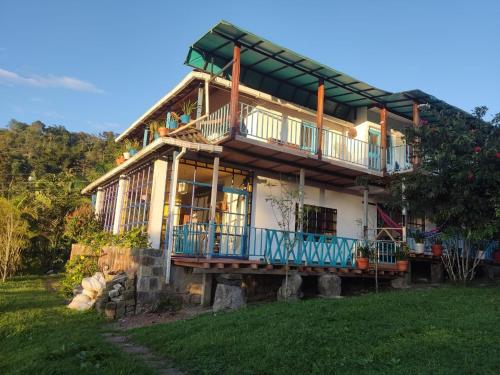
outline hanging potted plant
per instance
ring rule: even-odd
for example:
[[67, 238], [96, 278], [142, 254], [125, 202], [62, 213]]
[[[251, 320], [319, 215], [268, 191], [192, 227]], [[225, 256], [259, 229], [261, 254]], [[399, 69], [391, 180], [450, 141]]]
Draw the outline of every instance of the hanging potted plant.
[[173, 130], [171, 129], [176, 129], [178, 125], [180, 117], [179, 116], [176, 112], [170, 112], [170, 116], [168, 117], [167, 115], [167, 121], [168, 129]]
[[442, 255], [442, 242], [440, 238], [436, 238], [433, 245], [431, 247], [432, 252], [434, 256], [439, 257]]
[[183, 113], [180, 117], [181, 124], [182, 123], [189, 123], [191, 119], [191, 114], [196, 108], [197, 104], [196, 100], [192, 102], [188, 100], [188, 101], [182, 103], [181, 105], [181, 109]]
[[414, 252], [418, 254], [423, 254], [425, 251], [425, 243], [424, 245], [425, 239], [425, 235], [423, 231], [418, 230], [413, 234], [413, 238], [415, 242], [414, 248]]
[[396, 266], [399, 272], [406, 272], [408, 269], [409, 263], [408, 259], [409, 249], [407, 244], [403, 243], [399, 249], [397, 249], [395, 254], [396, 260]]
[[372, 250], [367, 242], [364, 244], [358, 247], [358, 251], [359, 255], [356, 260], [356, 264], [358, 269], [365, 270], [367, 270], [369, 266], [369, 261], [372, 254]]
[[156, 120], [154, 120], [149, 123], [149, 126], [150, 140], [156, 140], [159, 136], [159, 129], [161, 125], [162, 125], [160, 121]]

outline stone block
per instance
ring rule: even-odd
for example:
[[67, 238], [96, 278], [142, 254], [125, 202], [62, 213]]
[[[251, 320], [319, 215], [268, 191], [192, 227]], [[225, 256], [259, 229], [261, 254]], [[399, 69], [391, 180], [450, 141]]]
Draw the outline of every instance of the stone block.
[[95, 306], [96, 310], [99, 314], [103, 314], [105, 311], [106, 305], [108, 302], [108, 298], [104, 296], [102, 296], [96, 299], [96, 301]]
[[142, 251], [142, 255], [145, 256], [157, 257], [161, 257], [162, 255], [162, 251], [157, 249], [143, 249]]
[[151, 266], [141, 266], [138, 270], [137, 274], [138, 278], [145, 277], [145, 276], [148, 277], [153, 276], [153, 267]]
[[149, 279], [149, 289], [152, 291], [158, 290], [160, 286], [158, 280], [158, 278], [153, 277]]
[[150, 277], [139, 277], [137, 283], [137, 290], [140, 291], [149, 291], [150, 289]]
[[131, 290], [125, 290], [127, 291], [123, 292], [123, 296], [125, 300], [134, 299], [135, 299], [135, 291]]
[[152, 275], [155, 276], [162, 276], [164, 273], [164, 268], [160, 266], [157, 266], [152, 268]]
[[282, 284], [278, 291], [277, 296], [278, 301], [286, 301], [290, 302], [292, 301], [296, 301], [303, 297], [303, 294], [301, 288], [302, 282], [302, 278], [298, 273], [288, 275], [288, 286], [286, 283], [286, 278], [283, 278]]
[[129, 278], [125, 283], [125, 285], [124, 285], [127, 290], [134, 289], [135, 289], [135, 279], [133, 278]]
[[236, 286], [223, 284], [218, 284], [216, 290], [213, 307], [213, 311], [216, 312], [224, 310], [232, 310], [241, 308], [246, 306], [246, 297], [244, 291], [240, 286]]
[[143, 266], [153, 266], [155, 262], [154, 258], [152, 257], [147, 256], [143, 256], [142, 258], [141, 256], [140, 265]]
[[341, 278], [334, 274], [323, 274], [318, 279], [318, 291], [320, 296], [326, 298], [335, 298], [341, 296]]
[[400, 277], [393, 279], [390, 283], [392, 288], [397, 289], [405, 289], [410, 288], [406, 278], [404, 277]]
[[117, 304], [114, 302], [107, 302], [104, 311], [106, 318], [111, 319], [115, 319], [116, 313], [116, 308]]

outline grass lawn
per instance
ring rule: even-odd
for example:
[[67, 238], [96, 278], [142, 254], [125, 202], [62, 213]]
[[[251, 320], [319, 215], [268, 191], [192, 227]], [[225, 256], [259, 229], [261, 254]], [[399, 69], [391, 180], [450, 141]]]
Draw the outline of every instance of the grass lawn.
[[500, 374], [500, 286], [485, 288], [463, 288], [455, 287], [374, 294], [335, 300], [310, 300], [288, 305], [275, 303], [225, 314], [200, 316], [191, 320], [131, 330], [132, 338], [174, 361], [178, 367], [194, 373], [213, 374], [318, 374], [334, 373], [351, 374], [371, 373], [390, 374]]
[[102, 341], [102, 334], [106, 322], [93, 311], [82, 313], [71, 311], [64, 306], [65, 300], [55, 292], [47, 292], [44, 286], [45, 279], [38, 277], [17, 278], [0, 285], [0, 374], [86, 374], [147, 374], [152, 373], [135, 358], [130, 358], [117, 349]]

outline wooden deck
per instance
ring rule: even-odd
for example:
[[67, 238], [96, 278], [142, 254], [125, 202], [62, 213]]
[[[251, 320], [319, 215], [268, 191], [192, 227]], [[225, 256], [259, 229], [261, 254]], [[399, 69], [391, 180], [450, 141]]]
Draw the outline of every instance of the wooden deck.
[[[369, 270], [362, 270], [355, 268], [328, 267], [317, 265], [302, 266], [290, 265], [282, 265], [270, 264], [256, 260], [233, 259], [223, 258], [201, 258], [174, 256], [172, 259], [174, 265], [182, 267], [192, 268], [194, 273], [200, 273], [217, 274], [222, 273], [245, 274], [274, 275], [284, 275], [287, 269], [296, 271], [302, 276], [318, 276], [322, 274], [329, 273], [337, 274], [342, 277], [373, 278], [375, 275], [375, 266], [371, 264]], [[394, 278], [402, 276], [406, 273], [398, 271], [395, 265], [391, 264], [378, 264], [377, 269], [378, 277], [383, 278]]]

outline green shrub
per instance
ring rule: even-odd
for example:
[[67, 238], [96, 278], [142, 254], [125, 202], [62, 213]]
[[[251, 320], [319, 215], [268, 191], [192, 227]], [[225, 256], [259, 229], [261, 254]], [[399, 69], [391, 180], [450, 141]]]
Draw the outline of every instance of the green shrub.
[[82, 282], [83, 278], [88, 277], [99, 271], [98, 262], [98, 256], [85, 256], [81, 255], [69, 260], [66, 264], [65, 269], [65, 276], [61, 282], [60, 286], [63, 293], [68, 296], [72, 295], [73, 289], [77, 287]]

